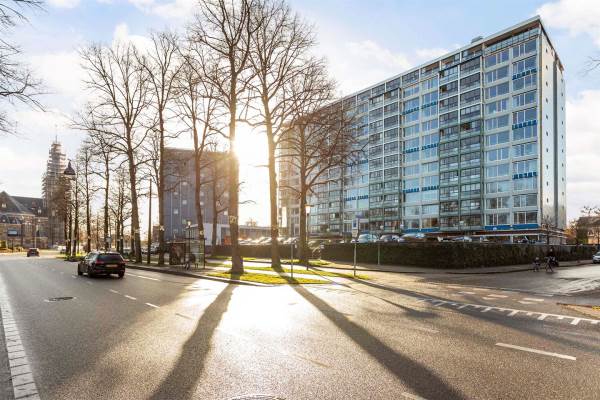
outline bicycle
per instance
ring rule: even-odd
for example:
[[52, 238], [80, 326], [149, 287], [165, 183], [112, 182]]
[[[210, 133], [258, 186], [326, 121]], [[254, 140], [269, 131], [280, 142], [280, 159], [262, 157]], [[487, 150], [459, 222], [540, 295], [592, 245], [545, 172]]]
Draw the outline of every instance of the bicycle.
[[558, 267], [558, 262], [556, 259], [556, 257], [546, 257], [546, 261], [545, 270], [547, 273], [549, 269], [552, 274], [554, 271], [553, 266], [556, 267]]

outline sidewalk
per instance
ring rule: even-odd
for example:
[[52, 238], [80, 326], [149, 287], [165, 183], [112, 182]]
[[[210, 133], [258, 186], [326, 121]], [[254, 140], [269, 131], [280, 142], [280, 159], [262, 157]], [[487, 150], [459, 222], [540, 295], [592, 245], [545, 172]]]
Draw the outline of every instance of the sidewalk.
[[[362, 271], [385, 272], [409, 274], [445, 274], [468, 275], [477, 275], [498, 274], [527, 271], [533, 269], [532, 264], [517, 265], [496, 267], [488, 267], [461, 269], [428, 268], [408, 266], [386, 265], [368, 264], [363, 263], [357, 264], [356, 271]], [[353, 270], [353, 265], [346, 263], [329, 262], [329, 264], [322, 266], [311, 266], [310, 269], [323, 270]], [[560, 269], [567, 267], [588, 265], [592, 262], [587, 260], [579, 263], [575, 261], [565, 262], [560, 263]], [[271, 264], [271, 259], [254, 259], [252, 260], [243, 262], [249, 264], [253, 263], [266, 264]], [[207, 258], [207, 262], [216, 262], [229, 263], [229, 260]], [[281, 264], [285, 266], [289, 266], [289, 264]]]

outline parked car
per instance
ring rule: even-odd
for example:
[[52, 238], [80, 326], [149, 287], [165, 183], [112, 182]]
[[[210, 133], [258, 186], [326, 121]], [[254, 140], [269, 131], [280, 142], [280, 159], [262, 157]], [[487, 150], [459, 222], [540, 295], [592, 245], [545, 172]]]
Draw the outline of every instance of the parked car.
[[117, 274], [119, 278], [123, 278], [125, 271], [125, 261], [119, 252], [91, 252], [78, 264], [77, 271], [78, 275], [82, 275], [86, 272], [89, 277], [93, 277], [98, 274], [104, 274], [106, 275]]
[[375, 243], [378, 241], [378, 237], [376, 235], [372, 234], [362, 234], [360, 235], [359, 235], [356, 241], [358, 243]]
[[594, 264], [599, 263], [600, 263], [600, 252], [598, 252], [594, 255], [593, 256], [592, 260]]
[[473, 242], [473, 240], [471, 237], [467, 236], [460, 236], [453, 238], [452, 241], [457, 242]]
[[380, 242], [387, 243], [395, 243], [400, 242], [400, 236], [395, 234], [383, 234], [379, 239]]
[[27, 252], [27, 257], [36, 256], [40, 257], [39, 250], [36, 248], [29, 248]]
[[417, 232], [415, 233], [406, 233], [401, 236], [399, 241], [404, 242], [421, 241], [425, 241], [427, 236], [423, 233]]

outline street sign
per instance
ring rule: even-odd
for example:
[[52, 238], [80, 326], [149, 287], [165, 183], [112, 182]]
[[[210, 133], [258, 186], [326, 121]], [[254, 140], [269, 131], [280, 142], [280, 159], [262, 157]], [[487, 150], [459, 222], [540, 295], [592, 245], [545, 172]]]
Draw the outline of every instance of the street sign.
[[354, 219], [352, 223], [352, 237], [355, 238], [358, 236], [359, 230], [359, 221], [358, 219]]

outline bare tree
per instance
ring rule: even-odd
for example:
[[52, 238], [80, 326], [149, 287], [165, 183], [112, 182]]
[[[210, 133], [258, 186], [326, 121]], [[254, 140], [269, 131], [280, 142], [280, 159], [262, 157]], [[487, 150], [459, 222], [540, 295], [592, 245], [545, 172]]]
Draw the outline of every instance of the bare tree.
[[298, 173], [299, 183], [291, 185], [281, 185], [283, 189], [295, 194], [299, 200], [300, 228], [300, 252], [303, 262], [308, 262], [306, 207], [308, 196], [314, 194], [317, 187], [333, 180], [339, 180], [339, 177], [330, 177], [329, 172], [335, 168], [343, 169], [358, 162], [364, 152], [354, 128], [356, 120], [354, 110], [344, 110], [341, 100], [334, 103], [334, 84], [327, 76], [324, 65], [315, 64], [292, 82], [290, 90], [292, 99], [298, 104], [295, 117], [281, 141], [280, 150], [281, 162]]
[[134, 242], [136, 262], [142, 262], [141, 243], [138, 203], [137, 170], [145, 161], [142, 157], [142, 146], [150, 130], [143, 125], [143, 113], [147, 111], [151, 100], [149, 89], [149, 75], [147, 69], [139, 63], [138, 51], [132, 43], [122, 44], [106, 47], [99, 45], [91, 45], [81, 51], [83, 66], [88, 75], [85, 82], [88, 89], [98, 98], [90, 110], [93, 116], [92, 120], [101, 122], [107, 127], [95, 127], [107, 135], [114, 150], [123, 155], [128, 167], [128, 171], [131, 206], [131, 225]]
[[177, 101], [180, 117], [192, 134], [194, 150], [193, 154], [195, 191], [194, 195], [196, 220], [199, 228], [199, 239], [203, 240], [204, 236], [202, 203], [201, 199], [202, 173], [205, 151], [215, 140], [215, 136], [219, 129], [217, 125], [219, 118], [222, 117], [220, 104], [216, 99], [216, 91], [215, 86], [210, 84], [203, 74], [206, 70], [215, 73], [206, 66], [202, 67], [187, 50], [182, 56], [183, 60], [183, 66], [179, 76], [177, 88]]
[[[149, 52], [139, 59], [146, 70], [152, 95], [151, 105], [155, 114], [155, 124], [154, 129], [157, 136], [156, 148], [158, 157], [154, 162], [157, 167], [154, 176], [158, 194], [158, 203], [159, 225], [164, 228], [164, 208], [165, 178], [164, 151], [167, 138], [177, 136], [173, 131], [168, 135], [166, 127], [168, 109], [176, 94], [176, 84], [182, 64], [179, 59], [179, 40], [176, 34], [167, 31], [151, 34], [152, 46]], [[165, 239], [163, 229], [159, 229], [159, 265], [164, 265]]]
[[123, 168], [118, 168], [115, 173], [114, 185], [112, 185], [110, 208], [110, 212], [113, 217], [116, 242], [117, 251], [123, 252], [123, 243], [121, 239], [124, 237], [125, 228], [125, 224], [131, 215], [131, 202], [129, 196], [127, 171]]
[[583, 225], [587, 232], [588, 236], [592, 236], [596, 241], [598, 246], [600, 246], [600, 207], [596, 206], [584, 206], [581, 211], [584, 216], [585, 214], [585, 222]]
[[264, 126], [267, 140], [268, 158], [272, 267], [280, 268], [278, 212], [277, 199], [276, 152], [283, 133], [296, 115], [304, 100], [312, 101], [311, 97], [302, 96], [301, 93], [295, 93], [290, 84], [298, 77], [322, 64], [321, 60], [315, 59], [309, 54], [315, 43], [312, 28], [301, 20], [299, 16], [293, 13], [288, 5], [283, 0], [263, 0], [253, 10], [253, 24], [258, 27], [251, 36], [252, 55], [250, 59], [255, 78], [252, 83], [252, 90], [258, 99], [256, 109], [258, 116], [258, 124]]
[[239, 163], [235, 154], [236, 126], [237, 120], [243, 113], [243, 95], [247, 91], [250, 53], [250, 38], [255, 28], [252, 23], [251, 10], [256, 4], [256, 0], [229, 1], [225, 0], [200, 0], [199, 5], [199, 12], [194, 21], [189, 27], [189, 41], [194, 44], [193, 49], [201, 67], [206, 70], [202, 74], [215, 91], [215, 98], [229, 114], [228, 131], [225, 136], [229, 143], [229, 188], [229, 204], [228, 213], [231, 241], [232, 273], [243, 274], [243, 262], [239, 252], [239, 220]]
[[[36, 0], [1, 0], [0, 5], [0, 97], [9, 103], [20, 102], [44, 110], [37, 96], [41, 94], [41, 81], [35, 78], [29, 68], [18, 59], [22, 52], [20, 47], [9, 41], [8, 36], [10, 30], [20, 22], [28, 21], [24, 13], [25, 8], [41, 9], [43, 2]], [[5, 111], [0, 111], [0, 133], [9, 133], [13, 131], [13, 127]]]
[[79, 171], [77, 184], [81, 189], [82, 198], [85, 208], [86, 234], [86, 250], [87, 252], [91, 251], [92, 225], [92, 218], [91, 207], [95, 194], [98, 189], [95, 181], [94, 180], [92, 142], [85, 140], [79, 150], [76, 162], [78, 173]]

